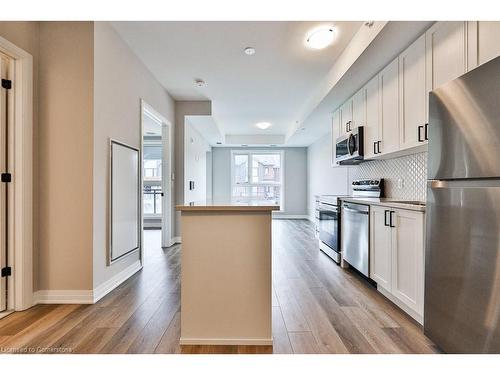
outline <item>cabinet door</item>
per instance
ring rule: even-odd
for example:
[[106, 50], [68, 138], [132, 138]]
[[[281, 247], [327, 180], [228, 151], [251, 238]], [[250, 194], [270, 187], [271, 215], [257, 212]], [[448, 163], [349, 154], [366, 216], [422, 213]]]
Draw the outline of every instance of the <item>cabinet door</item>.
[[365, 126], [366, 120], [366, 101], [365, 90], [366, 89], [362, 88], [353, 96], [352, 101], [353, 114], [352, 119], [352, 124], [351, 128], [362, 126]]
[[340, 109], [341, 118], [340, 135], [348, 134], [350, 125], [352, 128], [352, 99], [350, 99], [342, 105]]
[[381, 140], [380, 151], [381, 154], [385, 154], [399, 150], [399, 70], [398, 59], [396, 59], [383, 69], [379, 74], [380, 106]]
[[423, 314], [424, 281], [424, 214], [420, 212], [404, 210], [393, 210], [392, 247], [392, 294], [416, 312], [421, 315]]
[[427, 121], [427, 109], [428, 95], [425, 82], [426, 77], [425, 62], [425, 35], [424, 34], [399, 56], [400, 92], [400, 149], [408, 149], [428, 142], [425, 139], [425, 128]]
[[364, 126], [365, 142], [364, 146], [365, 158], [370, 158], [375, 156], [375, 148], [376, 142], [380, 140], [379, 135], [379, 128], [380, 124], [379, 119], [379, 77], [377, 75], [368, 82], [365, 87], [366, 105], [366, 122]]
[[477, 55], [479, 65], [480, 65], [500, 55], [500, 21], [479, 21], [477, 27], [477, 38], [478, 42]]
[[427, 76], [426, 83], [428, 91], [432, 91], [445, 83], [458, 77], [466, 72], [466, 22], [460, 21], [444, 21], [435, 23], [425, 34], [426, 38], [426, 68]]
[[386, 225], [386, 221], [389, 216], [387, 212], [387, 219], [385, 219], [387, 208], [372, 205], [370, 208], [370, 278], [376, 282], [377, 282], [378, 286], [383, 288], [390, 292], [391, 290], [391, 269], [392, 265], [391, 254], [392, 239], [390, 227]]
[[331, 162], [334, 167], [339, 165], [335, 162], [336, 152], [336, 139], [339, 137], [340, 133], [340, 110], [338, 109], [333, 113], [332, 118], [331, 130], [332, 146], [332, 158]]

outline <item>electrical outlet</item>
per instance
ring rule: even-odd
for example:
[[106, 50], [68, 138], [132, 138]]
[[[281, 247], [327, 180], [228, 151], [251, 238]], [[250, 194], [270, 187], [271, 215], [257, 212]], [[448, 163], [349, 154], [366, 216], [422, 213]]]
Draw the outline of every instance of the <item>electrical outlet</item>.
[[402, 178], [398, 178], [398, 182], [397, 185], [399, 189], [402, 189], [404, 186], [404, 180]]

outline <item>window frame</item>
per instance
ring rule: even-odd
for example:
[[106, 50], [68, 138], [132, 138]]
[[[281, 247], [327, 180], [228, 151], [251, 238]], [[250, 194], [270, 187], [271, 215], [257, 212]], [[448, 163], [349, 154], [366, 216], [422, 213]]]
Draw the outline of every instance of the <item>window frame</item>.
[[[253, 149], [252, 149], [231, 149], [230, 169], [231, 173], [230, 180], [230, 196], [232, 201], [235, 197], [233, 195], [233, 187], [245, 187], [274, 186], [280, 186], [280, 199], [279, 203], [280, 209], [278, 212], [283, 212], [284, 210], [285, 175], [285, 155], [284, 150]], [[271, 154], [275, 154], [280, 155], [280, 183], [260, 182], [252, 182], [252, 155], [268, 155]], [[235, 184], [235, 167], [234, 160], [236, 155], [248, 155], [248, 167], [247, 176], [248, 182]]]

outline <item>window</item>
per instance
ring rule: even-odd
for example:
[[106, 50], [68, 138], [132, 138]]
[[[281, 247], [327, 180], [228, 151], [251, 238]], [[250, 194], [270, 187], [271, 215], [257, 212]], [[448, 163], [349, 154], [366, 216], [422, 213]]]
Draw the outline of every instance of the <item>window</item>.
[[162, 209], [162, 146], [160, 141], [149, 141], [145, 142], [143, 148], [144, 159], [143, 164], [143, 204], [144, 214], [148, 216], [157, 216], [161, 215]]
[[232, 199], [239, 202], [260, 201], [267, 203], [273, 203], [282, 206], [282, 171], [283, 155], [282, 151], [259, 151], [232, 151], [232, 170], [231, 189]]

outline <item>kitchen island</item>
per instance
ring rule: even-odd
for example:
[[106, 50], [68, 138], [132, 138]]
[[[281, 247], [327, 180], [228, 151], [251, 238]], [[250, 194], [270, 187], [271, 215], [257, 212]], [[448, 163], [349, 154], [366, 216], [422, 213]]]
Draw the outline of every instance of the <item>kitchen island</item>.
[[177, 206], [177, 210], [181, 212], [181, 235], [182, 239], [181, 258], [181, 345], [272, 345], [272, 286], [271, 282], [272, 211], [279, 210], [279, 206], [259, 202], [241, 203], [222, 201], [209, 201]]

